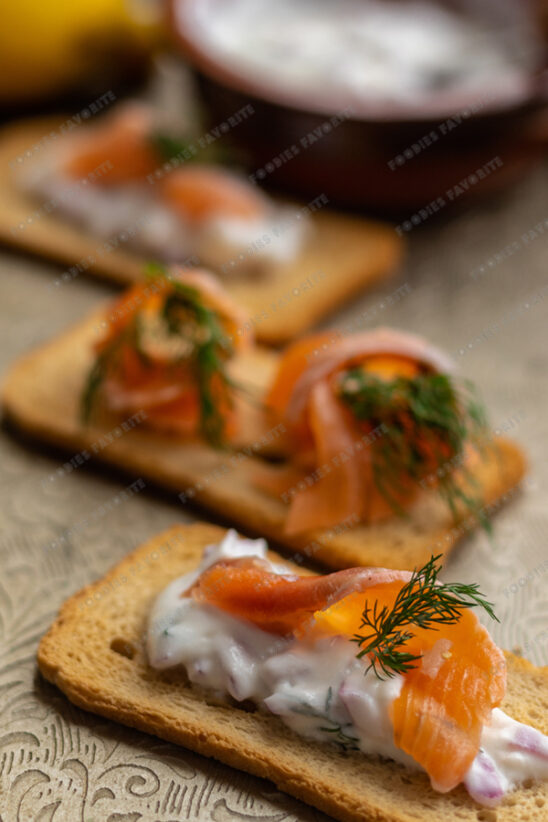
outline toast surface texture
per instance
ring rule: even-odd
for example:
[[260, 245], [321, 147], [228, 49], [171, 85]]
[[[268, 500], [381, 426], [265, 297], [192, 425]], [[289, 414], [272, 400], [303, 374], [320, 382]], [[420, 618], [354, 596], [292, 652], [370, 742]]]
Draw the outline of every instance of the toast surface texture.
[[[423, 492], [407, 518], [395, 517], [373, 526], [346, 522], [330, 530], [289, 537], [283, 532], [287, 507], [281, 500], [259, 489], [255, 480], [265, 462], [257, 457], [265, 431], [259, 419], [249, 409], [243, 427], [246, 439], [236, 453], [214, 450], [206, 444], [156, 432], [139, 425], [121, 436], [112, 436], [120, 421], [115, 420], [83, 428], [79, 416], [79, 399], [92, 359], [91, 345], [98, 332], [101, 314], [94, 313], [90, 318], [19, 360], [8, 375], [3, 390], [3, 404], [6, 415], [18, 428], [36, 438], [66, 449], [73, 453], [87, 450], [91, 456], [185, 496], [184, 501], [200, 503], [250, 532], [265, 536], [331, 568], [365, 565], [412, 569], [427, 562], [432, 553], [447, 554], [474, 524], [469, 520], [456, 526], [447, 505], [433, 492]], [[509, 439], [497, 438], [473, 471], [483, 503], [495, 510], [512, 495], [525, 471], [525, 460], [520, 448]], [[259, 390], [268, 383], [276, 364], [276, 353], [256, 347], [237, 362], [238, 376], [247, 384], [255, 384]]]
[[[155, 597], [171, 580], [197, 567], [204, 547], [223, 538], [224, 529], [199, 523], [170, 528], [127, 556], [102, 579], [80, 591], [67, 601], [39, 646], [38, 662], [41, 673], [79, 707], [160, 737], [253, 774], [273, 781], [281, 789], [344, 822], [473, 822], [532, 822], [541, 818], [548, 804], [547, 783], [517, 789], [494, 811], [476, 805], [461, 786], [448, 794], [434, 793], [425, 774], [410, 771], [397, 764], [353, 752], [340, 753], [337, 747], [300, 738], [273, 716], [207, 702], [207, 697], [187, 685], [182, 670], [158, 672], [148, 666], [143, 646], [147, 617]], [[536, 668], [524, 659], [508, 655], [508, 693], [502, 707], [513, 717], [548, 733], [548, 668]]]
[[[289, 264], [277, 265], [261, 277], [225, 277], [226, 285], [233, 297], [250, 313], [258, 339], [273, 344], [286, 342], [311, 327], [363, 288], [390, 276], [401, 260], [403, 245], [391, 226], [380, 223], [321, 211], [311, 217], [316, 230], [297, 259]], [[45, 204], [34, 200], [18, 188], [17, 177], [31, 164], [43, 160], [47, 145], [27, 160], [24, 154], [51, 132], [56, 133], [61, 121], [48, 119], [21, 123], [5, 128], [0, 135], [0, 241], [17, 248], [73, 266], [80, 264], [82, 270], [126, 286], [141, 279], [146, 258], [128, 251], [122, 238], [111, 251], [109, 245], [70, 223], [54, 210], [28, 223], [27, 218]], [[17, 164], [17, 157], [24, 157], [24, 162]], [[73, 275], [69, 270], [65, 275], [70, 280]]]

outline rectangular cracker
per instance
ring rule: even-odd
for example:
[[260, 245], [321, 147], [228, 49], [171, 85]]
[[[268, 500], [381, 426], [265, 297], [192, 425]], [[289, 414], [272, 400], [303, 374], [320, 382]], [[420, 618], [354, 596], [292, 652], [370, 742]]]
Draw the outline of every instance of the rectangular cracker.
[[[396, 517], [374, 525], [343, 523], [336, 529], [291, 537], [284, 534], [285, 504], [256, 487], [255, 480], [258, 468], [264, 464], [254, 453], [264, 431], [251, 414], [243, 426], [248, 442], [238, 456], [215, 450], [202, 442], [185, 440], [150, 430], [141, 425], [125, 434], [97, 453], [94, 444], [116, 426], [114, 421], [84, 428], [79, 421], [79, 397], [92, 361], [91, 345], [98, 328], [98, 314], [94, 313], [89, 319], [19, 360], [8, 375], [3, 390], [3, 402], [6, 415], [18, 428], [39, 439], [76, 452], [87, 449], [101, 460], [197, 501], [248, 531], [265, 536], [331, 568], [367, 565], [412, 569], [427, 562], [432, 553], [447, 554], [470, 527], [465, 524], [456, 527], [446, 504], [432, 491], [422, 493], [407, 518]], [[525, 459], [519, 447], [508, 439], [496, 438], [475, 470], [480, 495], [486, 505], [497, 507], [510, 497], [525, 472]], [[239, 377], [247, 383], [266, 386], [275, 367], [277, 354], [257, 347], [236, 364]]]
[[[283, 344], [308, 329], [364, 288], [389, 277], [398, 265], [402, 254], [402, 241], [389, 225], [341, 215], [325, 211], [312, 216], [317, 231], [294, 263], [277, 265], [267, 276], [225, 278], [229, 291], [254, 319], [257, 338], [270, 344]], [[145, 258], [125, 250], [122, 243], [119, 250], [105, 252], [103, 242], [74, 226], [54, 210], [20, 229], [16, 228], [43, 203], [34, 201], [17, 187], [17, 178], [32, 162], [40, 162], [41, 152], [19, 164], [16, 159], [59, 124], [58, 120], [30, 120], [5, 128], [0, 135], [0, 241], [22, 250], [50, 258], [70, 266], [91, 258], [94, 262], [86, 265], [89, 272], [120, 284], [131, 284], [142, 277]]]
[[[532, 822], [538, 820], [548, 800], [547, 783], [517, 790], [494, 813], [475, 804], [461, 786], [447, 795], [433, 791], [425, 774], [408, 770], [400, 765], [356, 752], [341, 753], [335, 746], [304, 739], [287, 728], [275, 716], [209, 703], [205, 695], [187, 685], [180, 671], [158, 672], [148, 666], [143, 641], [147, 618], [153, 600], [170, 581], [196, 567], [206, 545], [221, 540], [225, 531], [215, 526], [199, 523], [170, 528], [126, 557], [102, 579], [79, 592], [65, 603], [57, 619], [39, 645], [38, 662], [41, 673], [79, 707], [160, 737], [273, 782], [279, 788], [344, 822], [418, 822], [474, 822], [496, 818], [497, 822]], [[548, 668], [540, 669], [523, 659], [509, 655], [508, 692], [502, 707], [513, 717], [548, 733]]]

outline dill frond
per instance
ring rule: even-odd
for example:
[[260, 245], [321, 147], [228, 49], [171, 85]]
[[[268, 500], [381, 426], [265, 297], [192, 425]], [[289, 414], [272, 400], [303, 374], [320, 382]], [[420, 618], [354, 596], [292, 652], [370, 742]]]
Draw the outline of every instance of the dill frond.
[[391, 610], [386, 605], [380, 608], [376, 600], [371, 607], [366, 599], [360, 629], [367, 628], [368, 633], [358, 633], [352, 638], [361, 648], [356, 658], [369, 657], [369, 663], [366, 672], [372, 669], [379, 679], [390, 678], [397, 674], [403, 674], [416, 667], [416, 662], [421, 658], [421, 654], [414, 654], [405, 650], [405, 644], [415, 636], [409, 628], [415, 626], [420, 628], [437, 630], [436, 626], [440, 624], [456, 624], [465, 608], [482, 607], [491, 618], [498, 621], [491, 603], [484, 599], [476, 584], [451, 583], [439, 583], [437, 578], [441, 567], [437, 562], [442, 555], [432, 556], [422, 568], [414, 570], [410, 580], [401, 588]]

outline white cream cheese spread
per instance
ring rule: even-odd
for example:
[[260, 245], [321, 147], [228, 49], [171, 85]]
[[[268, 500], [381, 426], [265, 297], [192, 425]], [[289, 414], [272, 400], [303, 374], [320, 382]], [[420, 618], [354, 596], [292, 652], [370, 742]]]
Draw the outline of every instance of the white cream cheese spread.
[[45, 198], [52, 209], [107, 243], [114, 237], [126, 237], [121, 245], [167, 263], [211, 267], [218, 273], [236, 275], [267, 268], [272, 265], [289, 263], [297, 256], [311, 231], [311, 222], [301, 210], [274, 204], [262, 215], [251, 217], [232, 216], [214, 213], [196, 224], [187, 221], [159, 197], [154, 186], [144, 183], [128, 183], [105, 187], [69, 177], [63, 172], [60, 153], [52, 152], [48, 162], [31, 169], [20, 180], [21, 187], [34, 196]]
[[[221, 543], [207, 547], [201, 565], [194, 571], [175, 580], [157, 597], [150, 615], [147, 633], [147, 652], [151, 666], [161, 670], [182, 664], [191, 683], [213, 692], [220, 698], [232, 697], [236, 701], [251, 700], [262, 709], [272, 713], [297, 733], [313, 739], [334, 743], [345, 749], [359, 750], [367, 754], [385, 756], [416, 770], [421, 768], [410, 756], [396, 746], [389, 711], [403, 684], [402, 676], [381, 680], [370, 670], [366, 675], [364, 661], [356, 659], [356, 645], [343, 636], [324, 637], [309, 642], [272, 635], [213, 606], [182, 596], [208, 567], [221, 559], [247, 557], [266, 559], [266, 541], [241, 539], [231, 530]], [[548, 778], [548, 738], [537, 731], [512, 719], [499, 709], [494, 709], [489, 723], [483, 727], [480, 750], [466, 776], [464, 784], [473, 798], [483, 805], [495, 805], [509, 791], [527, 779]], [[270, 563], [270, 572], [292, 576], [285, 567]], [[430, 670], [436, 672], [430, 659]]]

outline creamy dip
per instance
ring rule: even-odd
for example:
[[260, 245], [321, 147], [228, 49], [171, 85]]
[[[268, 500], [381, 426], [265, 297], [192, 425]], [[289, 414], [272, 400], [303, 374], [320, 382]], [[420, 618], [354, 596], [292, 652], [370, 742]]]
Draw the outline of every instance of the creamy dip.
[[187, 222], [157, 196], [155, 187], [145, 183], [139, 184], [131, 183], [105, 187], [91, 184], [83, 185], [81, 180], [73, 180], [62, 173], [62, 152], [52, 152], [48, 161], [27, 170], [19, 182], [26, 191], [47, 201], [48, 210], [58, 212], [105, 242], [120, 238], [119, 245], [167, 263], [210, 266], [218, 273], [236, 274], [291, 262], [300, 251], [311, 230], [310, 222], [300, 209], [296, 212], [289, 206], [272, 205], [264, 216], [246, 218], [215, 214], [196, 225]]
[[434, 92], [452, 91], [474, 95], [502, 89], [509, 95], [522, 89], [526, 75], [537, 59], [536, 39], [521, 18], [519, 27], [514, 19], [505, 26], [489, 24], [475, 16], [461, 14], [428, 0], [280, 0], [272, 4], [271, 0], [204, 0], [195, 4], [180, 3], [178, 11], [181, 18], [191, 15], [187, 21], [201, 43], [231, 68], [253, 80], [259, 79], [291, 93], [306, 94], [313, 99], [319, 95], [339, 100], [341, 107], [365, 101], [389, 101], [418, 102]]
[[[191, 683], [213, 692], [221, 699], [229, 697], [237, 701], [252, 700], [262, 709], [273, 713], [298, 734], [321, 741], [328, 741], [344, 748], [387, 757], [414, 769], [421, 768], [411, 757], [395, 745], [389, 709], [401, 690], [403, 679], [400, 675], [382, 681], [370, 670], [366, 675], [364, 662], [356, 659], [356, 645], [343, 636], [324, 637], [311, 643], [272, 635], [215, 607], [182, 596], [206, 568], [222, 558], [253, 557], [266, 558], [267, 545], [264, 540], [244, 540], [231, 530], [220, 544], [207, 546], [201, 565], [196, 570], [173, 581], [156, 599], [149, 618], [147, 637], [147, 652], [151, 666], [160, 670], [183, 664]], [[472, 797], [482, 804], [493, 805], [518, 784], [529, 778], [548, 778], [548, 738], [528, 726], [518, 723], [496, 708], [482, 733], [481, 747], [465, 779], [465, 785]], [[291, 577], [286, 568], [270, 563], [270, 571]]]

